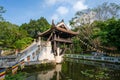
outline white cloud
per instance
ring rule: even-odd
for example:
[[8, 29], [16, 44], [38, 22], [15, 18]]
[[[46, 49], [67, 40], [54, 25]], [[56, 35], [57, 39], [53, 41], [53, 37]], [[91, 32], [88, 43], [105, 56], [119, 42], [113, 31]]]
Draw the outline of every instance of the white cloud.
[[[69, 19], [68, 14], [70, 17], [72, 13], [72, 15], [76, 13], [76, 11], [78, 11], [83, 10], [88, 8], [88, 7], [85, 3], [84, 4], [85, 0], [45, 0], [47, 4], [48, 3], [49, 3], [48, 7], [50, 4], [53, 8], [54, 9], [52, 13], [54, 14], [51, 16], [51, 19], [53, 19], [57, 21], [61, 19], [65, 19], [65, 18]], [[68, 25], [69, 27], [71, 26], [69, 25]]]
[[60, 15], [64, 15], [68, 13], [69, 12], [68, 8], [61, 6], [56, 10]]
[[57, 8], [56, 11], [51, 18], [52, 19], [57, 20], [62, 17], [59, 16], [62, 16], [68, 13], [70, 11], [65, 7], [61, 6]]
[[84, 4], [84, 0], [79, 0], [81, 1], [77, 1], [73, 6], [73, 9], [76, 11], [81, 11], [82, 10], [87, 9], [87, 5]]
[[57, 14], [53, 14], [53, 17], [52, 15], [51, 19], [56, 20], [58, 20], [59, 16]]
[[53, 5], [59, 0], [45, 0], [45, 3], [48, 5]]
[[61, 3], [63, 4], [67, 4], [70, 5], [68, 4], [73, 5], [76, 1], [80, 1], [78, 0], [45, 0], [45, 4], [50, 5], [61, 4]]

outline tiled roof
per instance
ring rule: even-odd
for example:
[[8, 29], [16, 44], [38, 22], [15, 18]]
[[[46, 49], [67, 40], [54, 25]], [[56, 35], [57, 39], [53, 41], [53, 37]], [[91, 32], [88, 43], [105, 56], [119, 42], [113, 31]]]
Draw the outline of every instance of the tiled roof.
[[77, 35], [78, 33], [79, 32], [75, 32], [69, 29], [68, 28], [64, 23], [65, 22], [61, 22], [56, 25], [52, 25], [52, 27], [46, 31], [42, 33], [37, 34], [40, 36], [43, 36], [50, 33], [54, 30], [60, 31], [66, 33], [70, 34], [71, 35]]

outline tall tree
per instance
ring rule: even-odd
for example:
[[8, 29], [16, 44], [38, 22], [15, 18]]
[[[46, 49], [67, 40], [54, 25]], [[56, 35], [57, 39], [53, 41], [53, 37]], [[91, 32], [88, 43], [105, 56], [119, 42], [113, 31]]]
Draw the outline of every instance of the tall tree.
[[9, 48], [13, 48], [16, 46], [14, 44], [15, 42], [24, 38], [27, 37], [28, 34], [27, 33], [25, 30], [19, 29], [20, 28], [16, 25], [9, 23], [11, 22], [6, 22], [2, 21], [1, 23], [0, 21], [0, 44], [2, 47]]
[[113, 17], [118, 18], [120, 18], [120, 11], [119, 13], [120, 9], [120, 5], [115, 3], [109, 3], [109, 4], [107, 2], [103, 3], [102, 5], [100, 5], [94, 9], [92, 10], [96, 12], [96, 19], [99, 20], [105, 20], [109, 19]]
[[97, 19], [95, 18], [96, 14], [96, 13], [90, 9], [88, 9], [86, 10], [80, 11], [75, 14], [75, 17], [70, 20], [70, 25], [74, 28], [82, 26], [88, 24], [90, 24]]
[[5, 11], [4, 7], [0, 6], [0, 21], [3, 21], [4, 19], [2, 16], [3, 12], [4, 14], [6, 10]]
[[36, 38], [34, 37], [36, 37], [38, 32], [42, 32], [50, 28], [50, 25], [47, 20], [43, 17], [39, 18], [41, 19], [35, 20], [30, 20], [30, 22], [28, 24], [26, 23], [23, 24], [19, 27], [27, 31], [30, 37]]
[[[97, 48], [101, 45], [104, 44], [105, 47], [105, 44], [109, 44], [110, 43], [112, 47], [112, 45], [113, 43], [109, 41], [111, 41], [111, 39], [110, 38], [112, 37], [107, 38], [106, 37], [108, 33], [108, 31], [112, 31], [109, 29], [109, 30], [104, 27], [103, 30], [105, 29], [105, 31], [100, 31], [102, 30], [101, 27], [106, 26], [106, 23], [103, 22], [113, 17], [118, 19], [120, 16], [120, 6], [114, 3], [104, 3], [101, 5], [96, 7], [96, 8], [84, 10], [82, 11], [78, 11], [75, 15], [70, 22], [71, 25], [73, 29], [77, 29], [79, 32], [79, 39], [96, 48]], [[116, 39], [116, 40], [120, 40], [118, 39], [117, 38], [118, 38], [116, 34]], [[114, 46], [115, 46], [116, 43], [114, 43]], [[98, 38], [98, 34], [99, 32], [99, 36]], [[109, 36], [111, 34], [110, 32]], [[112, 34], [111, 36], [113, 37]], [[118, 44], [117, 45], [118, 47]]]
[[89, 24], [90, 24], [96, 20], [101, 21], [99, 20], [103, 21], [104, 19], [104, 21], [113, 17], [118, 18], [120, 18], [120, 5], [113, 3], [109, 3], [109, 4], [105, 2], [104, 4], [103, 2], [103, 4], [96, 7], [92, 9], [88, 9], [81, 11], [76, 12], [75, 17], [73, 17], [70, 21], [71, 26], [74, 27], [79, 27], [80, 25]]
[[98, 22], [97, 22], [95, 26], [99, 27], [97, 26], [99, 26], [100, 30], [95, 34], [92, 36], [96, 37], [94, 38], [99, 37], [101, 41], [103, 46], [108, 46], [106, 47], [110, 46], [108, 47], [114, 47], [118, 49], [119, 51], [120, 49], [120, 43], [119, 45], [120, 41], [120, 32], [119, 34], [120, 30], [120, 19], [116, 20], [118, 19], [113, 18], [108, 20], [107, 20], [103, 22], [104, 21]]

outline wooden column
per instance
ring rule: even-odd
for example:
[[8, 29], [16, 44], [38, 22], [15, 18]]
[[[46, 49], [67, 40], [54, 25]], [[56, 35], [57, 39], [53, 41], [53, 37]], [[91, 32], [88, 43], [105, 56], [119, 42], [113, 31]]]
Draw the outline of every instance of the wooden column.
[[73, 44], [70, 44], [70, 54], [73, 53]]
[[50, 40], [52, 37], [53, 33], [51, 33], [47, 40], [47, 41], [51, 41]]
[[54, 46], [53, 47], [54, 50], [53, 50], [55, 54], [56, 55], [57, 55], [56, 48], [56, 43], [55, 38], [56, 40], [56, 34], [54, 32], [54, 37], [53, 42]]
[[71, 53], [74, 54], [74, 47], [72, 42], [71, 47]]

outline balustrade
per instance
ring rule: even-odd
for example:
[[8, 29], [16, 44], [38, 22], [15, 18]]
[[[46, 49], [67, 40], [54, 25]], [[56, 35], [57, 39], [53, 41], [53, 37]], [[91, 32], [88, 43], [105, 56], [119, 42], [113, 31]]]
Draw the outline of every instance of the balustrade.
[[120, 63], [120, 58], [118, 57], [108, 57], [96, 56], [87, 56], [75, 54], [65, 54], [65, 57], [72, 58], [84, 59], [93, 60], [101, 61], [114, 62]]

